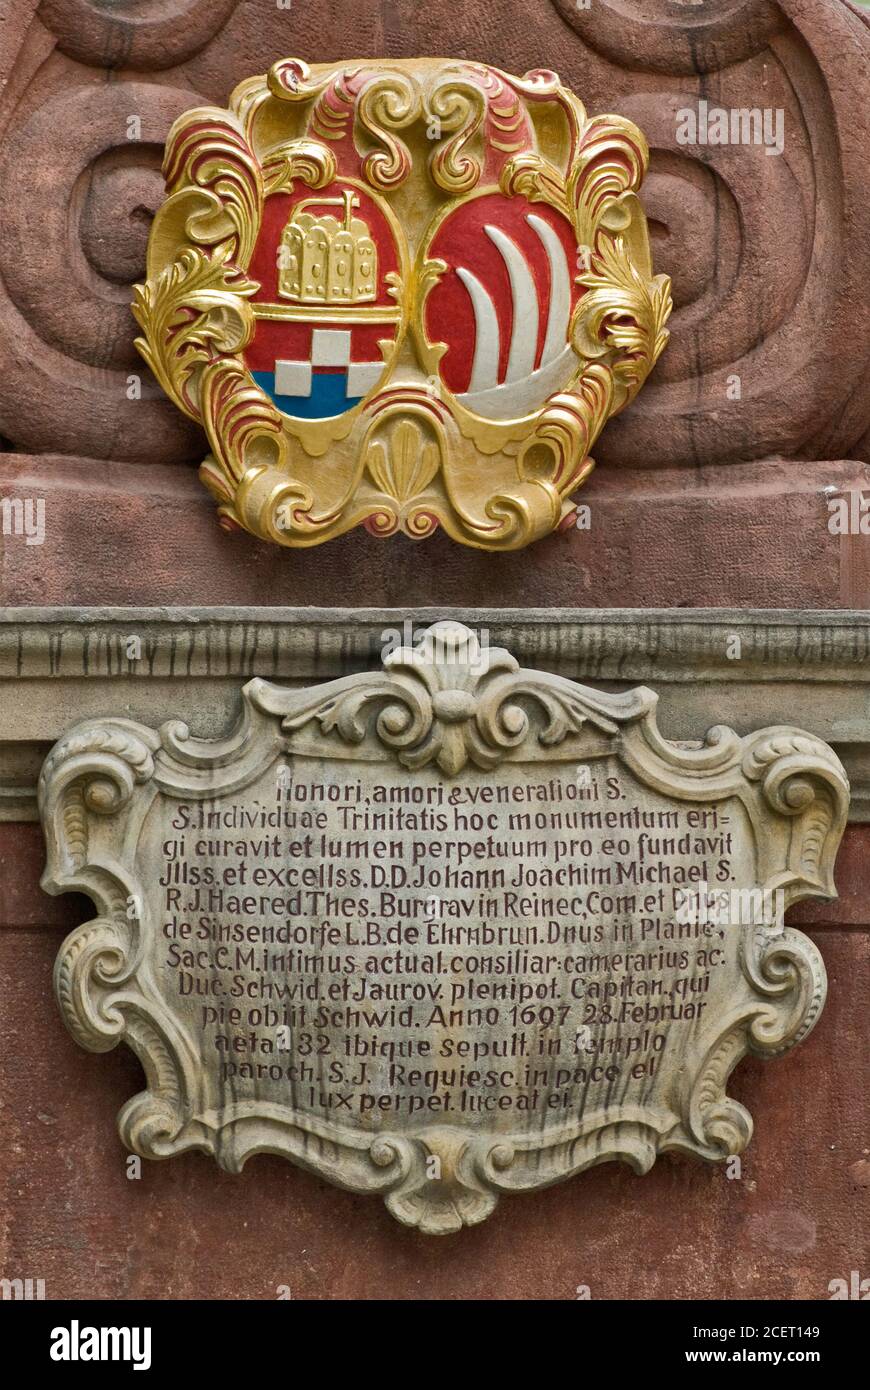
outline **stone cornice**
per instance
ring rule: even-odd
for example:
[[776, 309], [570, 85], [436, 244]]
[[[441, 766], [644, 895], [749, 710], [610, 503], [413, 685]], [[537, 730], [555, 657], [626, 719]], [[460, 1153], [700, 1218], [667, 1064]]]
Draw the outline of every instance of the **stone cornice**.
[[[416, 630], [448, 615], [475, 628], [491, 646], [507, 645], [522, 663], [614, 690], [641, 681], [659, 690], [661, 726], [671, 738], [696, 737], [699, 729], [723, 721], [744, 732], [776, 722], [794, 723], [815, 733], [837, 748], [852, 781], [852, 820], [870, 820], [870, 612], [706, 609], [631, 610], [555, 609], [171, 608], [6, 608], [0, 614], [0, 819], [34, 819], [37, 768], [49, 746], [77, 719], [119, 711], [119, 699], [131, 716], [152, 724], [181, 716], [198, 732], [208, 736], [226, 720], [240, 680], [258, 676], [292, 683], [325, 680], [377, 666], [388, 630], [394, 645]], [[681, 686], [679, 706], [669, 698], [673, 686]]]

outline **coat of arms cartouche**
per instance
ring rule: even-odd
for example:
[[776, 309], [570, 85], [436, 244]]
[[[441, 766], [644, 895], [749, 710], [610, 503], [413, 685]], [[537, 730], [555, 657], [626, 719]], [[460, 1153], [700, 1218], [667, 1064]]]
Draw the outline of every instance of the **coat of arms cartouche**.
[[518, 78], [476, 62], [428, 58], [409, 61], [359, 61], [311, 66], [290, 58], [236, 88], [228, 110], [201, 107], [185, 113], [170, 130], [164, 166], [168, 195], [151, 230], [146, 283], [136, 288], [134, 312], [144, 334], [137, 344], [167, 395], [205, 428], [211, 449], [200, 475], [218, 503], [221, 523], [288, 546], [313, 546], [361, 524], [376, 536], [428, 537], [440, 525], [459, 542], [490, 550], [516, 549], [573, 521], [575, 492], [594, 466], [589, 451], [608, 418], [633, 399], [665, 345], [671, 301], [668, 278], [652, 274], [647, 224], [637, 195], [649, 160], [642, 132], [618, 115], [588, 118], [580, 101], [548, 70]]

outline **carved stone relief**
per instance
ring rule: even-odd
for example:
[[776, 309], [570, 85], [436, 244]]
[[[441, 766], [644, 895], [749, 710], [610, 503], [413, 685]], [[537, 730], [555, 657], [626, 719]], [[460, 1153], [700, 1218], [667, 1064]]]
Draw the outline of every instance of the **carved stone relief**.
[[126, 1042], [142, 1060], [148, 1087], [118, 1117], [124, 1143], [150, 1159], [199, 1148], [236, 1173], [254, 1153], [275, 1152], [352, 1191], [380, 1193], [397, 1219], [434, 1234], [484, 1220], [503, 1194], [545, 1186], [615, 1158], [643, 1174], [668, 1149], [716, 1161], [741, 1152], [752, 1135], [752, 1117], [726, 1093], [729, 1074], [747, 1051], [773, 1059], [807, 1036], [825, 1003], [825, 970], [817, 947], [782, 921], [787, 905], [808, 895], [834, 896], [833, 862], [848, 810], [848, 784], [838, 759], [822, 740], [792, 727], [773, 727], [744, 736], [714, 726], [703, 741], [671, 743], [658, 732], [652, 689], [607, 694], [519, 665], [510, 654], [450, 621], [430, 627], [417, 645], [389, 651], [380, 669], [297, 690], [254, 679], [244, 687], [240, 721], [223, 739], [196, 739], [176, 720], [156, 730], [124, 718], [87, 720], [60, 739], [42, 769], [40, 805], [48, 846], [46, 890], [87, 892], [98, 914], [66, 939], [54, 972], [58, 1002], [74, 1038], [95, 1052]]

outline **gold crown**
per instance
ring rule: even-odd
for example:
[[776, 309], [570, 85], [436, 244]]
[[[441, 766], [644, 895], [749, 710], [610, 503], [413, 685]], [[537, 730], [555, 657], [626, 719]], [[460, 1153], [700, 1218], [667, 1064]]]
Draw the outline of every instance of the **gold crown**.
[[[281, 240], [279, 271], [279, 295], [305, 304], [352, 304], [375, 300], [377, 280], [377, 250], [366, 222], [352, 215], [360, 200], [347, 188], [341, 197], [317, 199], [309, 198], [296, 205], [293, 217], [284, 229]], [[344, 209], [343, 221], [303, 210], [312, 207], [337, 206]]]

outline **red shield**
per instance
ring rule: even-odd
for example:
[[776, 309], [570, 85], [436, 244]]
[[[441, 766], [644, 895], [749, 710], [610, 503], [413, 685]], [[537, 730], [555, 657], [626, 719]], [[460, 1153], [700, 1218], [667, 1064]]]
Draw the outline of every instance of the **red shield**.
[[386, 371], [385, 357], [397, 337], [401, 315], [390, 287], [399, 271], [399, 253], [387, 218], [373, 197], [362, 188], [340, 180], [319, 191], [301, 187], [292, 194], [278, 193], [268, 197], [248, 274], [260, 284], [251, 302], [257, 319], [255, 336], [245, 351], [245, 362], [256, 382], [288, 416], [307, 419], [323, 419], [342, 414], [377, 389]]
[[428, 249], [428, 258], [445, 260], [448, 268], [427, 299], [424, 327], [429, 341], [447, 343], [439, 369], [446, 388], [473, 412], [494, 419], [518, 418], [537, 410], [550, 395], [566, 386], [579, 364], [569, 345], [568, 328], [579, 290], [575, 280], [580, 271], [576, 240], [570, 222], [550, 205], [492, 193], [470, 201], [454, 211], [439, 228]]

